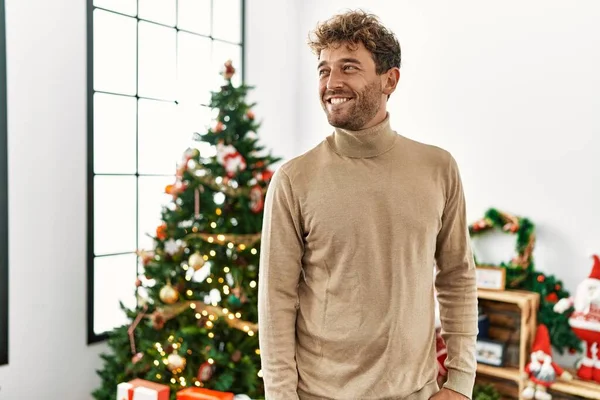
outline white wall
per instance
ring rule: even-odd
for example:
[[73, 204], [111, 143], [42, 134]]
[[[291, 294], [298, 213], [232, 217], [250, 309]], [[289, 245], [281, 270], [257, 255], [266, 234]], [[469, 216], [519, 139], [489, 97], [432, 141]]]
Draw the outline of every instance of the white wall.
[[[307, 33], [319, 21], [347, 8], [361, 8], [376, 13], [397, 34], [402, 48], [401, 78], [398, 90], [389, 103], [392, 125], [400, 133], [413, 139], [447, 148], [456, 157], [462, 172], [466, 193], [470, 221], [479, 218], [491, 206], [530, 218], [537, 224], [538, 242], [535, 254], [538, 269], [558, 276], [573, 294], [578, 283], [590, 273], [592, 252], [600, 253], [600, 161], [600, 95], [600, 52], [600, 3], [593, 0], [572, 2], [563, 0], [544, 0], [488, 2], [465, 0], [448, 2], [436, 0], [391, 2], [382, 0], [363, 1], [329, 0], [317, 6], [318, 0], [303, 2], [300, 30]], [[300, 152], [309, 149], [331, 132], [317, 100], [316, 60], [305, 45], [300, 58]], [[508, 260], [513, 252], [514, 238], [505, 236], [500, 250], [493, 252], [485, 243], [481, 257], [491, 261]]]
[[86, 59], [86, 2], [81, 0], [33, 1], [8, 0], [6, 4], [7, 35], [7, 51], [10, 249], [9, 298], [9, 349], [10, 365], [0, 367], [0, 399], [87, 399], [91, 390], [99, 384], [94, 371], [101, 364], [98, 355], [105, 345], [88, 346], [86, 340]]
[[[6, 7], [7, 27], [10, 236], [10, 311], [10, 365], [0, 367], [0, 400], [43, 399], [79, 400], [91, 398], [90, 392], [100, 384], [94, 371], [102, 365], [98, 355], [107, 349], [105, 344], [87, 345], [86, 340], [86, 69], [86, 2], [81, 0], [30, 1], [8, 0]], [[290, 71], [295, 71], [298, 48], [285, 46], [296, 41], [290, 22], [294, 1], [276, 2], [248, 0], [247, 9], [247, 81], [257, 87], [251, 97], [260, 103], [255, 110], [258, 118], [265, 121], [258, 136], [276, 155], [288, 158], [293, 154], [296, 116], [293, 99], [296, 86]], [[267, 8], [281, 18], [273, 19], [267, 16]], [[270, 50], [273, 45], [285, 48], [283, 53]]]
[[298, 131], [299, 119], [303, 117], [298, 108], [298, 77], [300, 73], [299, 64], [300, 49], [299, 44], [306, 40], [299, 28], [297, 14], [301, 3], [295, 0], [246, 0], [247, 31], [246, 36], [246, 82], [257, 87], [248, 98], [258, 102], [255, 111], [258, 119], [263, 121], [259, 134], [262, 143], [272, 150], [274, 156], [283, 157], [282, 162], [297, 154], [299, 136]]

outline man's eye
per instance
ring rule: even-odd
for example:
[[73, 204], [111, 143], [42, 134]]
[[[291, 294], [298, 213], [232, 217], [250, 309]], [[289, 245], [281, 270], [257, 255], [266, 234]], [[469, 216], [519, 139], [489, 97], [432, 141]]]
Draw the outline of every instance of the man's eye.
[[357, 69], [353, 66], [349, 65], [350, 66], [345, 66], [344, 69], [347, 70], [351, 69], [352, 70]]
[[327, 70], [321, 70], [318, 72], [319, 76], [321, 76], [327, 73]]

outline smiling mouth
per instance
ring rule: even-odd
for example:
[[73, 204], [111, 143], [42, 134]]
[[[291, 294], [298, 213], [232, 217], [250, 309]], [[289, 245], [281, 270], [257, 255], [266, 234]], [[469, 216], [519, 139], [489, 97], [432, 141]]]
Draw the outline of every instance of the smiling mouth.
[[327, 103], [334, 105], [337, 105], [342, 104], [352, 99], [353, 98], [341, 98], [337, 97], [339, 98], [331, 98], [327, 100]]

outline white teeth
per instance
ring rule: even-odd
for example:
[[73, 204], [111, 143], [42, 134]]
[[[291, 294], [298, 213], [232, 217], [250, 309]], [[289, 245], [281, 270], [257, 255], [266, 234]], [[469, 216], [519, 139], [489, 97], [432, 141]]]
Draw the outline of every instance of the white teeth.
[[346, 98], [331, 98], [330, 101], [333, 104], [340, 104], [350, 99]]

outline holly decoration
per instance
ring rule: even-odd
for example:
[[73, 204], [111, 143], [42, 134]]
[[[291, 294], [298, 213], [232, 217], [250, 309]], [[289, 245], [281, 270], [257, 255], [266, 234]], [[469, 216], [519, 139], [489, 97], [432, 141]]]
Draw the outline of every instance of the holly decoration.
[[581, 343], [572, 330], [568, 322], [568, 317], [564, 314], [554, 312], [553, 307], [561, 298], [567, 298], [571, 295], [565, 290], [562, 282], [552, 275], [547, 275], [540, 271], [536, 271], [533, 254], [536, 239], [535, 226], [530, 219], [513, 215], [494, 208], [489, 208], [482, 218], [469, 225], [469, 232], [472, 239], [494, 230], [517, 236], [515, 248], [516, 256], [497, 265], [492, 265], [488, 263], [480, 263], [475, 255], [475, 262], [477, 266], [492, 266], [506, 269], [506, 288], [524, 290], [540, 293], [540, 306], [538, 312], [538, 322], [547, 326], [549, 330], [551, 342], [554, 347], [561, 355], [566, 348], [570, 352], [581, 351]]

